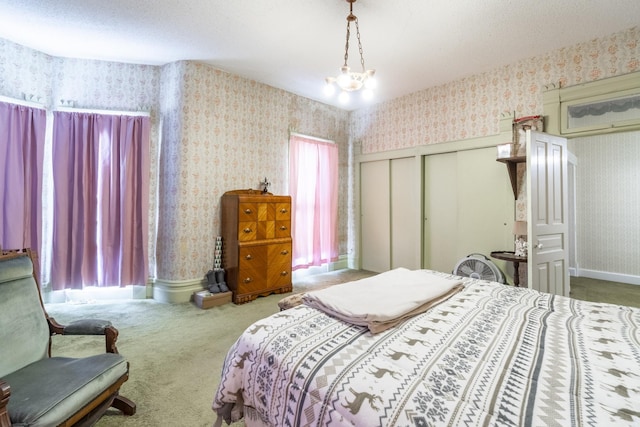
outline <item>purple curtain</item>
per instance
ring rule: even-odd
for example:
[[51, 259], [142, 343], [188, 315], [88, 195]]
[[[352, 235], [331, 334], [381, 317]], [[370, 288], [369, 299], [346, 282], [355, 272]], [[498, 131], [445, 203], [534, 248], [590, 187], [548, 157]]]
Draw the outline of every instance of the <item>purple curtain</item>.
[[149, 145], [150, 117], [71, 112], [54, 112], [52, 153], [54, 193], [51, 282], [54, 290], [87, 286], [121, 286], [146, 284], [148, 267]]
[[0, 102], [0, 194], [2, 198], [2, 206], [0, 210], [0, 246], [8, 249], [31, 248], [41, 254], [42, 206], [42, 176], [46, 121], [46, 111], [42, 109]]
[[292, 134], [290, 141], [290, 192], [292, 197], [293, 269], [306, 268], [337, 260], [338, 256], [337, 229], [338, 181], [338, 148], [335, 143], [325, 142]]

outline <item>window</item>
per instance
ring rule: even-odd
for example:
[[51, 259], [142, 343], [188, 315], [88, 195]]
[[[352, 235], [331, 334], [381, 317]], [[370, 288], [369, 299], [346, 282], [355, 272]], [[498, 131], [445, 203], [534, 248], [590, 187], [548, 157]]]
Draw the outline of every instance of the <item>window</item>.
[[44, 109], [10, 103], [0, 102], [0, 196], [2, 200], [0, 211], [0, 247], [11, 249], [31, 248], [40, 252], [42, 218], [42, 181], [46, 118], [46, 113]]
[[69, 288], [81, 289], [85, 286], [144, 285], [147, 278], [149, 179], [149, 117], [62, 111], [54, 111], [52, 155], [53, 163], [53, 226], [51, 264], [51, 283], [54, 290]]
[[304, 136], [292, 134], [290, 138], [290, 190], [292, 198], [293, 270], [321, 265], [338, 259], [337, 228], [338, 180], [338, 148], [335, 143]]

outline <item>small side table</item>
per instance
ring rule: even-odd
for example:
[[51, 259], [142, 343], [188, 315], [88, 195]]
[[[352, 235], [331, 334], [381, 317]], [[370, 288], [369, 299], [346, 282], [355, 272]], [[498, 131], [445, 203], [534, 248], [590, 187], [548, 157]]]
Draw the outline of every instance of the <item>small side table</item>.
[[514, 266], [514, 286], [519, 287], [519, 263], [527, 263], [527, 257], [516, 256], [514, 252], [504, 251], [495, 251], [490, 253], [491, 257], [502, 260], [512, 262]]

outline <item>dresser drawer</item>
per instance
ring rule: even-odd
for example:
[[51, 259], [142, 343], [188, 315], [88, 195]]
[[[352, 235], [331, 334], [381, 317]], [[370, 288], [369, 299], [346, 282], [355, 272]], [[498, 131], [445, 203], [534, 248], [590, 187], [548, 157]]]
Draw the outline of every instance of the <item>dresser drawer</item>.
[[275, 203], [275, 219], [279, 221], [284, 220], [290, 220], [291, 216], [290, 209], [290, 204], [288, 203]]
[[291, 276], [291, 266], [282, 266], [278, 269], [270, 265], [267, 274], [267, 286], [271, 289], [276, 288], [280, 288], [291, 284], [292, 281]]
[[292, 261], [291, 244], [290, 242], [288, 243], [272, 244], [268, 246], [267, 255], [269, 260], [269, 264], [278, 265], [284, 264], [291, 266]]
[[244, 202], [240, 202], [238, 208], [238, 221], [242, 222], [243, 221], [257, 221], [258, 217], [258, 212], [257, 203]]
[[263, 289], [266, 285], [266, 264], [267, 248], [264, 246], [250, 246], [240, 248], [239, 253], [239, 273], [237, 279], [237, 285], [240, 293], [247, 293], [257, 291]]
[[258, 224], [256, 221], [246, 221], [242, 222], [239, 222], [238, 225], [237, 237], [238, 241], [243, 242], [253, 241], [257, 239], [258, 233], [257, 234]]
[[271, 288], [279, 288], [291, 284], [292, 256], [291, 250], [292, 248], [291, 243], [284, 243], [280, 244], [273, 244], [268, 247], [268, 256], [269, 262], [267, 265], [267, 285]]
[[288, 220], [277, 220], [279, 221], [275, 221], [275, 224], [274, 229], [275, 227], [274, 237], [279, 238], [289, 237], [291, 236], [290, 225], [290, 221]]

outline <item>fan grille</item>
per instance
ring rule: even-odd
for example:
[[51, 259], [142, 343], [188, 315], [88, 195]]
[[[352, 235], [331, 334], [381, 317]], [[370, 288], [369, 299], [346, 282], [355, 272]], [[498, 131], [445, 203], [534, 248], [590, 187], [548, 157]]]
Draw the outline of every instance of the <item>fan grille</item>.
[[459, 276], [468, 277], [475, 279], [479, 279], [499, 282], [504, 284], [504, 279], [502, 274], [495, 264], [494, 264], [482, 255], [479, 255], [486, 259], [479, 258], [472, 254], [466, 258], [458, 262], [453, 272], [455, 274]]

